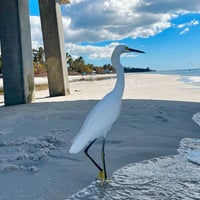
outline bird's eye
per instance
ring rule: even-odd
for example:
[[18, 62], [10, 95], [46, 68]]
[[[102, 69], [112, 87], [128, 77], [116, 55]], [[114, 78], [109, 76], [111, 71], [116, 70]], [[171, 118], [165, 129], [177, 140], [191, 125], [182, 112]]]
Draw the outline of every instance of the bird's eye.
[[128, 50], [130, 49], [126, 46], [125, 49]]

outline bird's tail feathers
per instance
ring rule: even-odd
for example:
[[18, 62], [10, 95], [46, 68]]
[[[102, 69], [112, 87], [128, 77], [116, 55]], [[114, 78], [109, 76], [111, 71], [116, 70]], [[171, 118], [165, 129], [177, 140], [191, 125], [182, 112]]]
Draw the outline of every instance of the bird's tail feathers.
[[83, 136], [85, 135], [80, 134], [80, 131], [79, 133], [73, 140], [72, 146], [71, 147], [69, 151], [71, 153], [75, 153], [73, 154], [80, 152], [85, 146], [88, 142], [88, 141], [86, 137]]

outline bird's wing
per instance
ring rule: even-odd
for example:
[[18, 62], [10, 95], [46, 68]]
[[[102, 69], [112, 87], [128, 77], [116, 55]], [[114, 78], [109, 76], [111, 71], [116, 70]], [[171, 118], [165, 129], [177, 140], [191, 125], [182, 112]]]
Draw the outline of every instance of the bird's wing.
[[105, 96], [102, 100], [98, 102], [88, 115], [80, 131], [76, 137], [75, 137], [74, 141], [70, 150], [72, 150], [70, 152], [74, 151], [78, 152], [82, 150], [85, 146], [87, 144], [91, 141], [101, 136], [105, 136], [107, 132], [111, 127], [113, 123], [116, 119], [119, 113], [121, 101], [117, 101], [117, 100], [113, 94], [114, 93], [109, 93], [109, 94]]

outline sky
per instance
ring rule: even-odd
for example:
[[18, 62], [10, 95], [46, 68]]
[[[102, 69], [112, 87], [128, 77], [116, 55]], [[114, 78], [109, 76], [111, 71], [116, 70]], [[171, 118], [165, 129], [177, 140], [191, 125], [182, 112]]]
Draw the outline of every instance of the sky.
[[[166, 70], [196, 68], [200, 68], [200, 0], [110, 0], [71, 0], [70, 4], [61, 6], [62, 18], [64, 32], [66, 52], [69, 52], [74, 58], [82, 56], [86, 62], [99, 66], [110, 63], [110, 57], [115, 46], [119, 44], [125, 44], [129, 47], [147, 52], [144, 54], [127, 54], [122, 56], [121, 61], [122, 65], [128, 67], [140, 67], [144, 68], [148, 67], [155, 70]], [[29, 0], [32, 43], [32, 48], [37, 48], [43, 45], [39, 13], [38, 0]]]

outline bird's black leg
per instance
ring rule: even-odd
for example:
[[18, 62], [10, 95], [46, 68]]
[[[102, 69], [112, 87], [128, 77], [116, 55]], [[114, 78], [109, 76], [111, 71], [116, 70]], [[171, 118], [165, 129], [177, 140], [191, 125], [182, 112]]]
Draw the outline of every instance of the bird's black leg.
[[88, 145], [84, 151], [84, 152], [86, 155], [98, 169], [101, 173], [103, 170], [102, 169], [94, 160], [88, 153], [89, 148], [93, 145], [92, 144], [98, 139], [93, 140], [89, 145]]
[[103, 137], [102, 146], [101, 156], [103, 165], [104, 177], [105, 181], [107, 178], [106, 166], [105, 159], [105, 137]]

